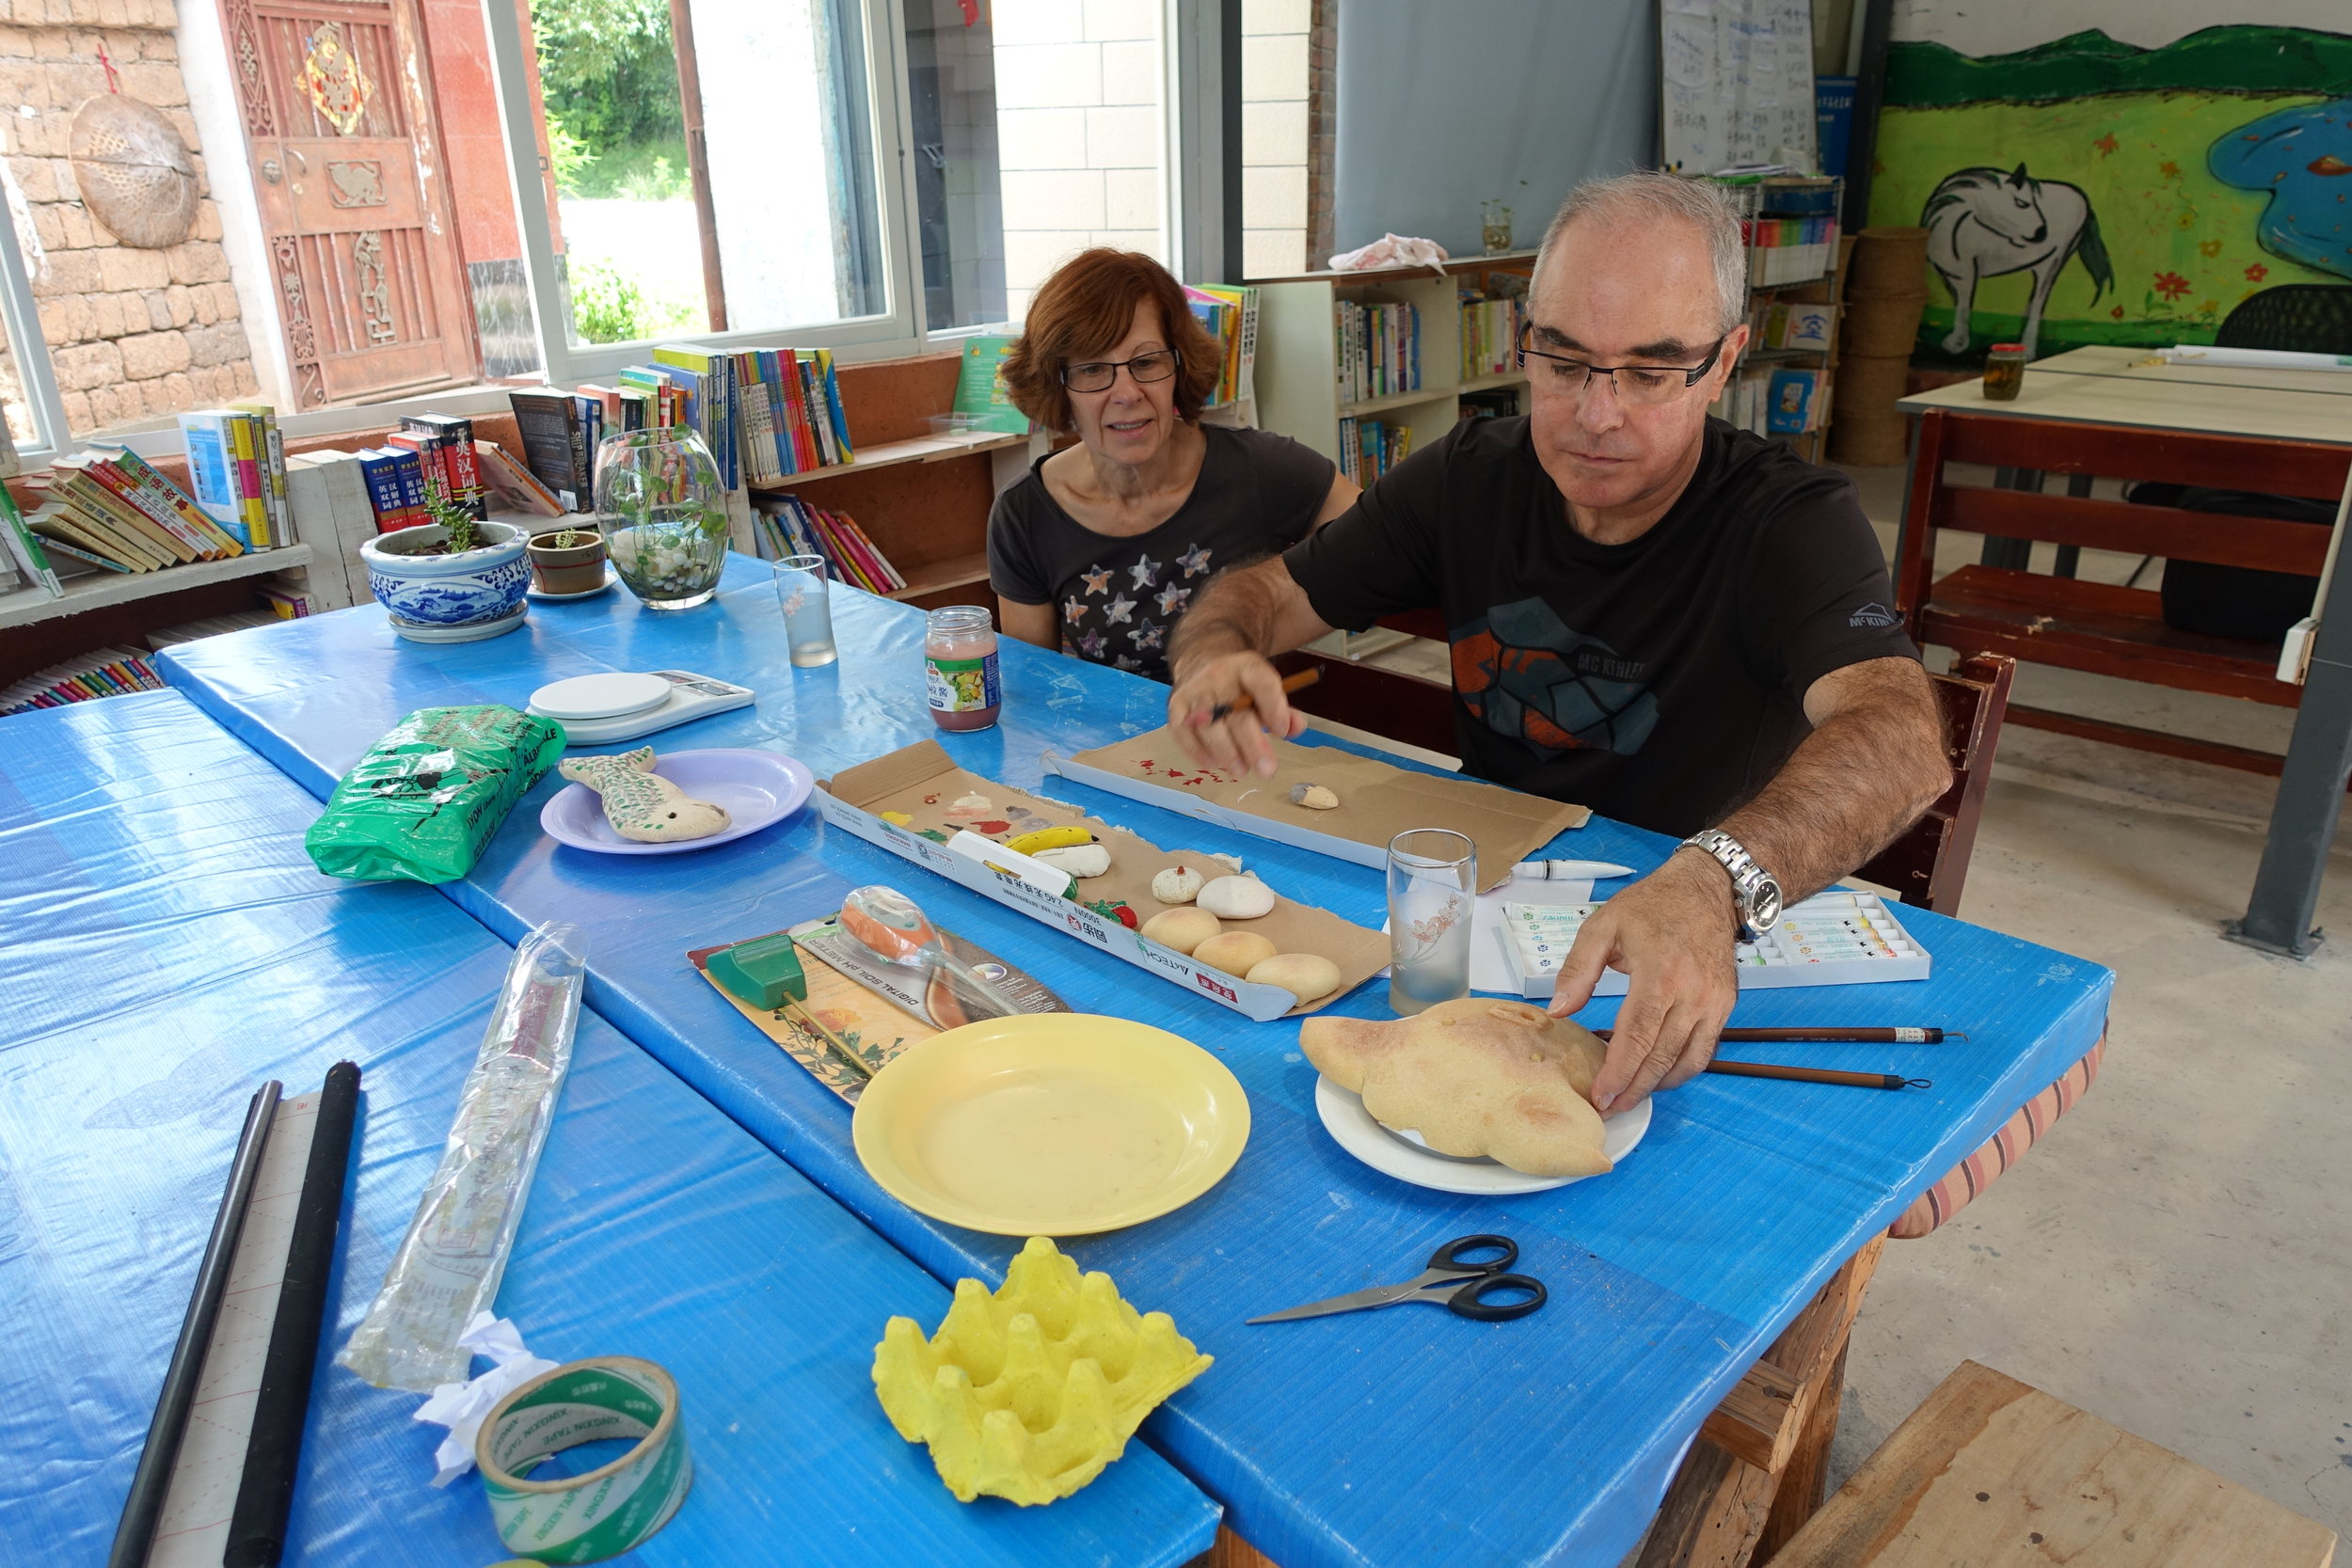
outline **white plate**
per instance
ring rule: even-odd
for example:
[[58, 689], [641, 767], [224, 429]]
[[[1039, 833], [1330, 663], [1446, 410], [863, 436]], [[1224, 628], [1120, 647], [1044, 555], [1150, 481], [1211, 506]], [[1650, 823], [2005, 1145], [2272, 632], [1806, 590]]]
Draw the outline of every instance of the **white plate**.
[[534, 585], [525, 590], [530, 598], [546, 601], [562, 602], [595, 597], [607, 592], [619, 581], [617, 573], [608, 562], [603, 580], [596, 586], [589, 589], [563, 594], [544, 592]]
[[679, 785], [688, 795], [718, 804], [729, 813], [731, 823], [727, 830], [702, 839], [645, 844], [623, 838], [614, 831], [603, 813], [601, 798], [583, 784], [570, 784], [548, 801], [541, 814], [542, 829], [564, 844], [589, 851], [631, 855], [673, 854], [703, 849], [749, 835], [793, 813], [806, 800], [814, 783], [810, 770], [798, 760], [779, 752], [752, 749], [710, 749], [670, 752], [659, 757], [654, 771]]
[[[1343, 1149], [1370, 1167], [1416, 1186], [1454, 1193], [1487, 1196], [1533, 1193], [1563, 1186], [1585, 1178], [1553, 1178], [1524, 1174], [1488, 1159], [1460, 1159], [1433, 1152], [1387, 1129], [1366, 1111], [1359, 1097], [1319, 1075], [1315, 1094], [1317, 1111], [1327, 1130]], [[1621, 1163], [1645, 1136], [1652, 1117], [1652, 1100], [1645, 1097], [1633, 1110], [1605, 1117], [1604, 1152], [1613, 1164]]]

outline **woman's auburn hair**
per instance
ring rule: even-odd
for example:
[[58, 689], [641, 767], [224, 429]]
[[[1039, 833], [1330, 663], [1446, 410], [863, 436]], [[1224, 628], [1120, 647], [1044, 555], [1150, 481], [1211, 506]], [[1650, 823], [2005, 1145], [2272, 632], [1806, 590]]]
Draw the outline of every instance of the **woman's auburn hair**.
[[1221, 375], [1223, 350], [1194, 315], [1179, 283], [1158, 261], [1141, 253], [1101, 247], [1085, 250], [1060, 267], [1038, 289], [1028, 308], [1024, 331], [1001, 358], [1000, 373], [1014, 406], [1050, 430], [1070, 431], [1074, 425], [1069, 394], [1060, 378], [1064, 367], [1105, 356], [1129, 334], [1137, 302], [1150, 301], [1161, 317], [1163, 341], [1181, 352], [1182, 361], [1175, 382], [1174, 408], [1181, 420], [1194, 423]]

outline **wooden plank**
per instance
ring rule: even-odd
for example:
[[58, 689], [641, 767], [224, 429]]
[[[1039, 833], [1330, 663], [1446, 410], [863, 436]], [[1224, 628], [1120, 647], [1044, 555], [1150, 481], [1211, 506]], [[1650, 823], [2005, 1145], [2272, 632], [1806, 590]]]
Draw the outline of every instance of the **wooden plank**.
[[1243, 1540], [1227, 1526], [1220, 1524], [1209, 1552], [1192, 1560], [1186, 1568], [1277, 1568], [1273, 1561]]
[[2224, 515], [2180, 508], [1972, 486], [1950, 486], [1941, 526], [1999, 537], [2029, 539], [2131, 554], [2149, 555], [2317, 577], [2323, 567], [2331, 530], [2281, 519]]
[[[1948, 414], [1945, 461], [2204, 485], [2242, 479], [2251, 488], [2331, 501], [2342, 496], [2352, 459], [2344, 445], [2185, 430], [2145, 430], [2114, 425], [2009, 420], [1995, 415]], [[2341, 421], [2348, 410], [2330, 399], [2328, 411]]]
[[1964, 1361], [1772, 1560], [1774, 1568], [2042, 1568], [2055, 1562], [2081, 1568], [2328, 1568], [2334, 1555], [2334, 1532], [2179, 1456], [1986, 1367]]
[[1703, 1440], [1772, 1475], [1788, 1465], [1829, 1369], [1842, 1351], [1886, 1241], [1882, 1234], [1861, 1248], [1814, 1298], [1701, 1426]]
[[2301, 689], [2275, 680], [2276, 649], [2265, 643], [2180, 631], [2163, 625], [2158, 593], [2042, 576], [2004, 568], [1970, 564], [1939, 580], [1916, 619], [1915, 640], [1955, 647], [1963, 654], [1989, 653], [2157, 684], [2290, 706], [2297, 705]]
[[1841, 1408], [1850, 1341], [1841, 1347], [1806, 1418], [1799, 1443], [1782, 1472], [1768, 1518], [1751, 1560], [1753, 1564], [1767, 1564], [1820, 1508], [1827, 1491], [1828, 1463]]
[[1776, 1481], [1772, 1475], [1729, 1454], [1707, 1441], [1694, 1442], [1669, 1489], [1638, 1559], [1635, 1568], [1746, 1568], [1767, 1522]]
[[2344, 397], [2255, 387], [2226, 392], [2203, 384], [2175, 386], [2106, 377], [2049, 374], [2029, 368], [2020, 398], [2010, 404], [1988, 404], [1975, 380], [1899, 399], [1896, 407], [1907, 413], [1947, 412], [2001, 421], [2021, 429], [2056, 427], [2078, 432], [2088, 427], [2223, 436], [2268, 442], [2280, 437], [2339, 447], [2352, 446], [2352, 420], [2345, 420]]
[[2010, 709], [2011, 721], [2021, 725], [2234, 769], [2275, 777], [2281, 775], [2283, 755], [2175, 734], [2033, 707], [2014, 706]]

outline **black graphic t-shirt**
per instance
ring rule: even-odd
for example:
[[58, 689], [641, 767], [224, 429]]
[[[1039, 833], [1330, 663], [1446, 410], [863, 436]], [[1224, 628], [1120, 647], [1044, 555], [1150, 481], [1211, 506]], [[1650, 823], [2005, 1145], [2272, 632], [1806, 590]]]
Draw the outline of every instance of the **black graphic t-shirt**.
[[1561, 494], [1536, 459], [1525, 418], [1470, 420], [1393, 469], [1352, 509], [1286, 554], [1286, 564], [1323, 621], [1352, 631], [1400, 610], [1440, 609], [1451, 645], [1457, 739], [1468, 772], [1517, 789], [1580, 803], [1643, 827], [1681, 836], [1716, 822], [1769, 782], [1808, 731], [1801, 701], [1815, 679], [1854, 662], [1918, 653], [1895, 619], [1884, 555], [1847, 478], [1804, 462], [1784, 447], [1708, 419], [1698, 468], [1674, 508], [1642, 537], [1621, 545], [1597, 545], [1573, 531]]
[[1055, 604], [1064, 644], [1080, 657], [1168, 681], [1167, 650], [1175, 625], [1215, 572], [1294, 546], [1312, 526], [1332, 485], [1333, 463], [1288, 437], [1263, 431], [1203, 425], [1207, 447], [1192, 492], [1168, 521], [1147, 533], [1121, 539], [1095, 532], [1076, 521], [1052, 498], [1037, 466], [995, 500], [989, 525], [990, 577], [993, 592], [1018, 604]]

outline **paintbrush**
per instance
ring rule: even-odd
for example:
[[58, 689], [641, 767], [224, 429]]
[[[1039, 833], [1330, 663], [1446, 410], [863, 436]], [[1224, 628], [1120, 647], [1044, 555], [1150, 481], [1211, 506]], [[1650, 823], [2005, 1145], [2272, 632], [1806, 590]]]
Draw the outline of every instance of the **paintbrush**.
[[[1235, 713], [1252, 710], [1255, 706], [1254, 698], [1245, 691], [1231, 703], [1216, 705], [1210, 709], [1205, 722], [1215, 723]], [[1285, 694], [1291, 694], [1315, 683], [1320, 677], [1319, 668], [1310, 668], [1286, 677], [1281, 681], [1281, 688]]]

